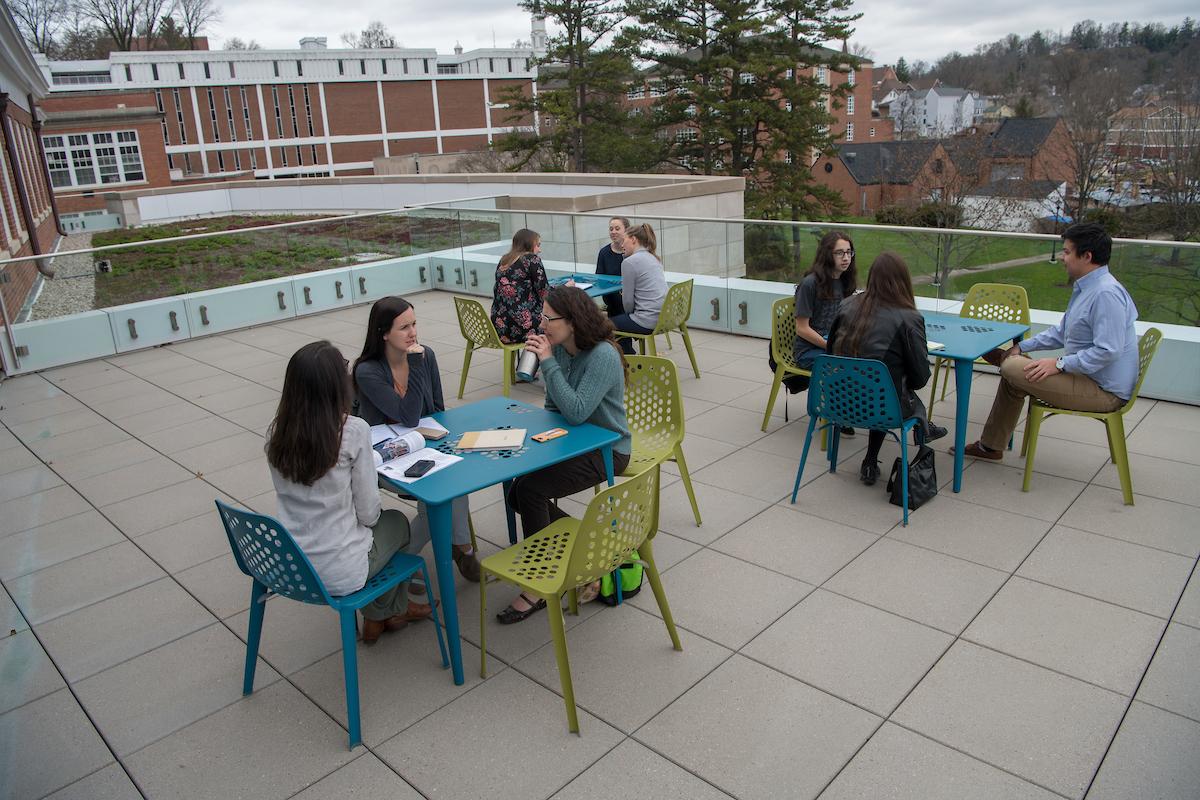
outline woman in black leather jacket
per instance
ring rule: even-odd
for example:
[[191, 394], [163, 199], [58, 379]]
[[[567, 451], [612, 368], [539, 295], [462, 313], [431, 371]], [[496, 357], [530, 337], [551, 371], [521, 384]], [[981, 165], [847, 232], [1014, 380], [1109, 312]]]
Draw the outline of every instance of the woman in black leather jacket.
[[[916, 392], [927, 384], [930, 374], [924, 320], [916, 308], [909, 269], [899, 254], [885, 251], [876, 257], [870, 268], [865, 291], [843, 300], [828, 337], [829, 351], [833, 354], [880, 360], [886, 365], [896, 387], [904, 418], [917, 417], [920, 421], [913, 432], [918, 444], [940, 438], [946, 434], [946, 429], [929, 423], [926, 410]], [[879, 477], [879, 454], [886, 432], [873, 430], [869, 434], [867, 450], [860, 471], [860, 480], [867, 485], [873, 485]]]

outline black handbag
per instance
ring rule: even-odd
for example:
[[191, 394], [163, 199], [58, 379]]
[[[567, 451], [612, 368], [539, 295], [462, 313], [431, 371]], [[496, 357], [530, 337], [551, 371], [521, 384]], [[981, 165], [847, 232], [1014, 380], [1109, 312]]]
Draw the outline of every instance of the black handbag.
[[[938, 488], [934, 449], [921, 444], [916, 455], [908, 463], [908, 510], [917, 510], [937, 494]], [[902, 506], [901, 458], [897, 457], [894, 462], [887, 485], [890, 501], [893, 505]]]

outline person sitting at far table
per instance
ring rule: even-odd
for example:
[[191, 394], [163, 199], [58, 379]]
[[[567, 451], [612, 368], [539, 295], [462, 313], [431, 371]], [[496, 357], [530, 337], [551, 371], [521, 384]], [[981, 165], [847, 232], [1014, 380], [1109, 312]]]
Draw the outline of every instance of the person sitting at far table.
[[[1103, 227], [1094, 223], [1079, 223], [1069, 226], [1063, 234], [1062, 261], [1068, 277], [1074, 281], [1072, 293], [1060, 322], [1031, 338], [1022, 341], [1005, 351], [995, 350], [983, 357], [1000, 368], [1001, 381], [980, 440], [964, 447], [964, 455], [995, 461], [1001, 460], [1006, 443], [1010, 440], [1028, 395], [1058, 408], [1081, 411], [1111, 412], [1119, 408], [1131, 397], [1139, 372], [1138, 340], [1134, 324], [1139, 312], [1127, 290], [1110, 273], [1108, 265], [1113, 241]], [[1063, 356], [1031, 359], [1025, 353], [1062, 348]]]

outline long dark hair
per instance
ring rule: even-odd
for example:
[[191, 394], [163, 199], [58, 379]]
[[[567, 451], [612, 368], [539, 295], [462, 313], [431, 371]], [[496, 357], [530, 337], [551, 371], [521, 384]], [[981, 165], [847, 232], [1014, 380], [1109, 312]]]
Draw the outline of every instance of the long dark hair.
[[884, 251], [873, 261], [868, 274], [865, 292], [848, 301], [857, 304], [857, 314], [847, 334], [836, 341], [835, 349], [838, 354], [857, 356], [864, 335], [871, 325], [875, 314], [878, 310], [888, 308], [916, 309], [909, 268], [901, 256], [895, 252]]
[[582, 290], [576, 287], [559, 286], [551, 289], [544, 300], [554, 312], [573, 326], [575, 346], [580, 350], [589, 350], [603, 342], [607, 342], [613, 346], [620, 356], [623, 368], [627, 366], [622, 351], [615, 339], [615, 327], [609, 318], [600, 311], [595, 301]]
[[541, 237], [538, 233], [530, 229], [524, 228], [517, 231], [513, 236], [511, 248], [500, 260], [500, 266], [509, 267], [525, 254], [533, 253], [536, 246]]
[[[362, 362], [385, 359], [385, 347], [383, 338], [391, 329], [396, 318], [414, 306], [399, 296], [388, 296], [378, 300], [373, 304], [369, 316], [367, 333], [361, 353], [354, 363], [351, 372], [352, 376], [356, 375], [358, 365]], [[357, 388], [356, 376], [352, 385]]]
[[853, 252], [854, 246], [850, 237], [841, 231], [831, 230], [822, 236], [817, 248], [812, 265], [805, 275], [814, 275], [816, 280], [818, 297], [823, 300], [834, 300], [833, 285], [835, 280], [841, 282], [843, 298], [849, 298], [857, 289], [856, 255], [852, 255], [849, 267], [838, 278], [834, 277], [836, 262], [833, 253], [838, 241], [843, 240], [848, 242]]
[[351, 406], [352, 392], [345, 357], [331, 342], [324, 340], [305, 345], [293, 354], [287, 366], [280, 400], [275, 417], [268, 430], [266, 450], [268, 463], [288, 480], [310, 486], [337, 464], [343, 425]]

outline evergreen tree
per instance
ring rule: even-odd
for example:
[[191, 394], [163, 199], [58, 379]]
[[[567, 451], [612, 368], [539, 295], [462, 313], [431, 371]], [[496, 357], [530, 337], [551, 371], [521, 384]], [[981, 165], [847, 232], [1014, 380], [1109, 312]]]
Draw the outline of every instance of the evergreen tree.
[[895, 64], [894, 69], [897, 79], [902, 82], [908, 83], [911, 77], [909, 65], [904, 57], [900, 57]]
[[631, 117], [623, 102], [629, 83], [637, 77], [627, 54], [618, 46], [601, 47], [626, 17], [619, 0], [522, 0], [521, 6], [535, 15], [542, 15], [563, 32], [550, 38], [546, 55], [538, 60], [539, 76], [537, 97], [524, 94], [518, 89], [510, 90], [504, 97], [514, 115], [536, 116], [540, 130], [535, 133], [516, 133], [501, 140], [500, 149], [514, 156], [514, 168], [549, 157], [564, 168], [575, 172], [634, 170], [653, 167], [654, 149], [642, 123]]

